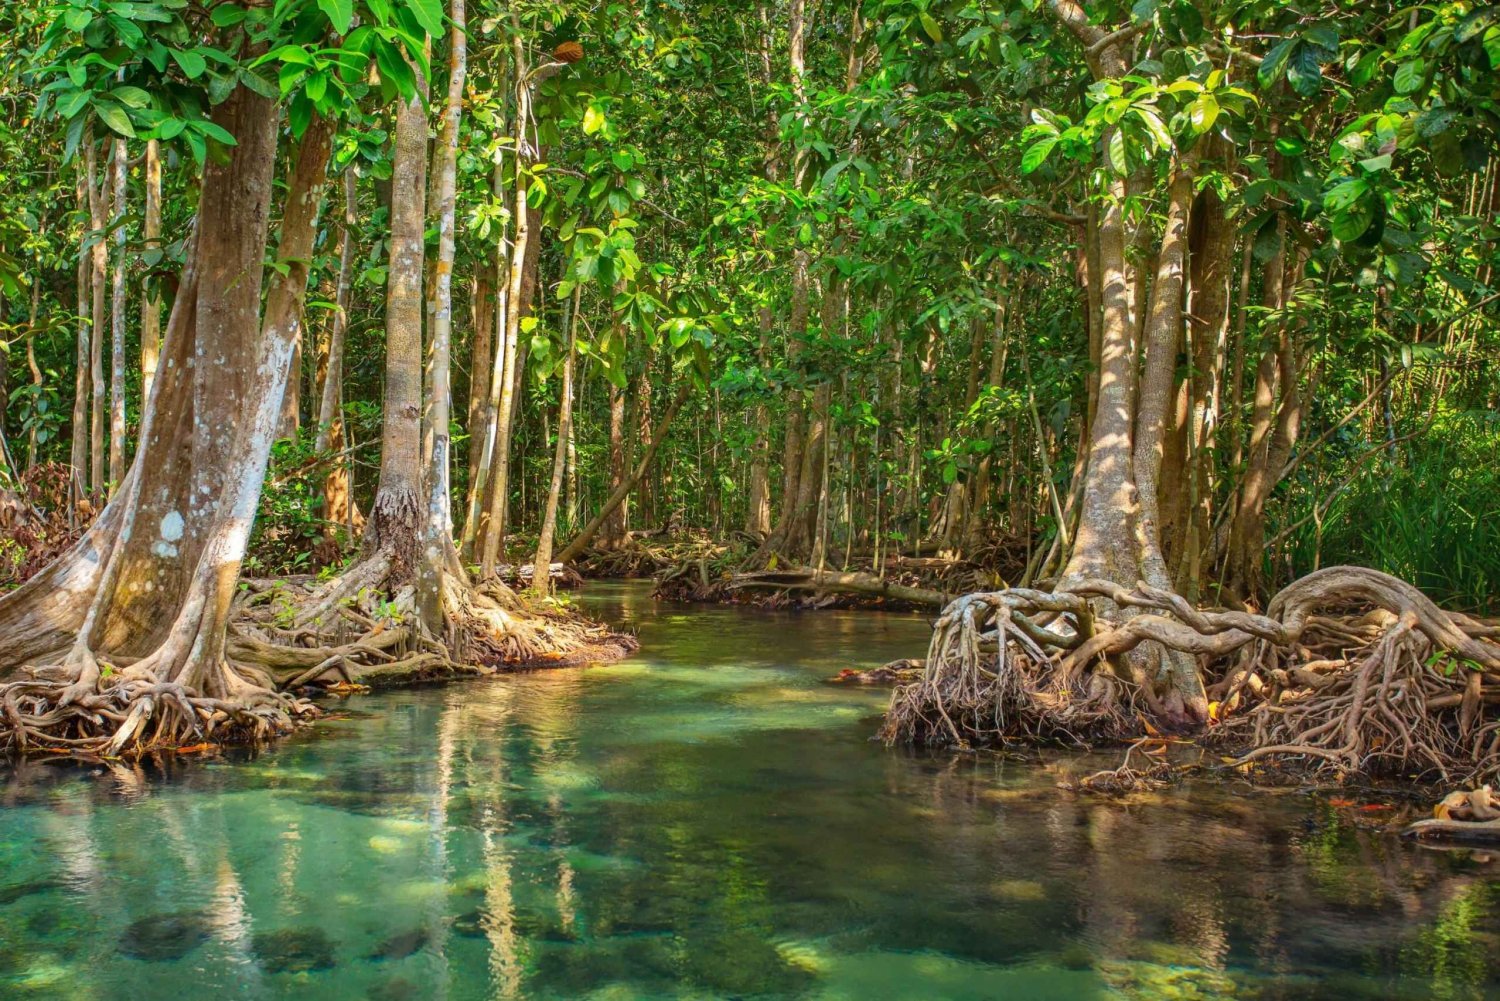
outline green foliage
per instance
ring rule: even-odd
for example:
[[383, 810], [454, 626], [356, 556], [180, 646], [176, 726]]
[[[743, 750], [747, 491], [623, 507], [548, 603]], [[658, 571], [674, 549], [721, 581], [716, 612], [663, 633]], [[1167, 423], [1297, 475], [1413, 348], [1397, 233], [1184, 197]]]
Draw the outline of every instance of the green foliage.
[[1336, 463], [1313, 489], [1302, 494], [1282, 517], [1291, 524], [1310, 516], [1313, 504], [1326, 504], [1330, 493], [1337, 489], [1319, 523], [1309, 520], [1288, 542], [1289, 557], [1301, 573], [1320, 565], [1351, 564], [1370, 566], [1415, 583], [1439, 601], [1453, 607], [1492, 613], [1500, 608], [1500, 421], [1492, 414], [1458, 414], [1435, 421], [1430, 431], [1392, 448], [1392, 453], [1354, 467], [1351, 482], [1345, 466]]

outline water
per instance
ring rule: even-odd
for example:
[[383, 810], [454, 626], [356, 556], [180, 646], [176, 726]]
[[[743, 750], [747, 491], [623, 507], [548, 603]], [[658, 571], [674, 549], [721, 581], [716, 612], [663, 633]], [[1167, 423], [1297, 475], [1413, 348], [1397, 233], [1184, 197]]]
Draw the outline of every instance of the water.
[[859, 613], [776, 614], [654, 605], [639, 586], [596, 586], [584, 600], [600, 614], [638, 626], [644, 653], [616, 667], [571, 670], [356, 699], [347, 713], [258, 756], [189, 761], [169, 768], [80, 771], [60, 762], [28, 764], [0, 786], [0, 998], [505, 999], [797, 998], [818, 1001], [1145, 998], [1500, 998], [1500, 879], [1495, 862], [1425, 851], [1341, 823], [1337, 811], [1309, 797], [1196, 788], [1122, 806], [1059, 793], [1058, 775], [1079, 762], [891, 752], [869, 741], [886, 693], [821, 683], [840, 669], [919, 653], [927, 632], [920, 618]]

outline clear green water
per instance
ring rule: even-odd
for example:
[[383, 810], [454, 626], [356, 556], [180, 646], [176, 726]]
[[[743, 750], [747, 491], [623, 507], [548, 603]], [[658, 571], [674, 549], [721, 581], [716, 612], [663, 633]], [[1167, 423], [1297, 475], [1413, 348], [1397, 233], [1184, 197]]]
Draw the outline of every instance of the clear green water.
[[920, 652], [927, 630], [917, 617], [830, 613], [799, 616], [653, 605], [641, 587], [598, 586], [583, 600], [599, 614], [640, 628], [644, 653], [617, 667], [563, 671], [357, 699], [349, 712], [258, 756], [199, 761], [162, 769], [82, 772], [59, 762], [31, 764], [0, 780], [0, 998], [139, 999], [628, 999], [647, 998], [952, 999], [1500, 997], [1500, 873], [1495, 862], [1415, 850], [1389, 837], [1350, 828], [1313, 799], [1196, 788], [1124, 807], [1058, 793], [1060, 771], [1083, 763], [891, 752], [868, 741], [886, 694], [821, 683], [839, 669]]

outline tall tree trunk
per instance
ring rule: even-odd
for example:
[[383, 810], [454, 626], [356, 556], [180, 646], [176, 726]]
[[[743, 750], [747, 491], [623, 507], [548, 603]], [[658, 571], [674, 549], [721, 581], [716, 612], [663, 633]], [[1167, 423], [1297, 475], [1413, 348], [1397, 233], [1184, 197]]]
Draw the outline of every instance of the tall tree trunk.
[[528, 205], [529, 169], [532, 162], [530, 132], [533, 83], [522, 34], [515, 24], [512, 57], [516, 70], [516, 122], [517, 150], [514, 197], [516, 232], [512, 246], [503, 340], [506, 347], [505, 365], [502, 373], [496, 431], [485, 505], [487, 515], [478, 526], [481, 577], [491, 577], [503, 552], [511, 484], [509, 475], [513, 412], [516, 389], [525, 271], [533, 217]]
[[[1228, 339], [1231, 276], [1237, 231], [1225, 216], [1225, 203], [1209, 188], [1199, 194], [1193, 209], [1190, 261], [1192, 306], [1189, 312], [1190, 356], [1193, 360], [1191, 386], [1192, 395], [1187, 440], [1189, 458], [1186, 538], [1176, 584], [1189, 600], [1196, 601], [1201, 593], [1205, 551], [1210, 549], [1214, 493], [1214, 443], [1223, 420], [1220, 407], [1224, 357]], [[1222, 151], [1222, 144], [1214, 143], [1209, 149]]]
[[108, 241], [105, 232], [107, 225], [104, 182], [99, 175], [98, 160], [98, 145], [90, 134], [87, 138], [86, 168], [93, 244], [90, 283], [92, 298], [92, 311], [90, 357], [91, 397], [89, 491], [97, 497], [102, 497], [106, 488], [105, 443], [105, 419], [106, 389], [103, 358]]
[[491, 370], [494, 362], [494, 312], [493, 279], [494, 267], [480, 268], [473, 282], [471, 299], [473, 332], [471, 343], [470, 375], [466, 427], [469, 437], [466, 466], [471, 490], [482, 461], [484, 449], [486, 403], [489, 395]]
[[[76, 276], [75, 348], [74, 397], [71, 421], [71, 446], [70, 450], [72, 514], [75, 520], [79, 517], [81, 504], [88, 491], [89, 442], [90, 438], [89, 418], [91, 319], [88, 308], [92, 298], [90, 286], [92, 266], [90, 253], [85, 249], [88, 238], [86, 234], [79, 248]], [[89, 214], [88, 176], [80, 163], [76, 192], [80, 211]]]
[[1152, 287], [1144, 338], [1145, 364], [1135, 428], [1133, 466], [1140, 507], [1140, 529], [1143, 536], [1142, 567], [1147, 583], [1166, 589], [1173, 585], [1166, 568], [1159, 530], [1161, 519], [1161, 469], [1174, 399], [1174, 383], [1178, 355], [1183, 339], [1183, 315], [1188, 217], [1193, 196], [1193, 172], [1190, 164], [1177, 164], [1169, 186], [1166, 223], [1158, 255], [1158, 268]]
[[111, 313], [110, 416], [109, 454], [109, 478], [111, 495], [124, 476], [124, 453], [126, 418], [125, 380], [126, 296], [126, 236], [124, 223], [127, 194], [127, 153], [124, 139], [116, 138], [112, 145], [113, 214], [115, 260], [112, 281]]
[[[143, 250], [148, 254], [161, 252], [161, 165], [159, 140], [151, 139], [146, 144], [143, 172], [145, 191], [143, 223]], [[156, 282], [147, 282], [142, 299], [140, 328], [142, 369], [142, 399], [148, 398], [157, 369], [160, 347], [160, 329], [161, 299]]]
[[[161, 367], [144, 411], [140, 449], [119, 493], [75, 550], [0, 602], [0, 622], [15, 642], [6, 646], [6, 665], [67, 653], [70, 681], [57, 683], [56, 705], [127, 698], [129, 713], [100, 747], [110, 754], [147, 737], [147, 723], [155, 718], [153, 739], [177, 740], [199, 730], [198, 712], [183, 700], [205, 696], [238, 721], [271, 725], [287, 708], [264, 688], [270, 677], [253, 667], [231, 663], [226, 644], [229, 611], [268, 459], [306, 281], [306, 266], [292, 266], [273, 279], [264, 326], [258, 321], [275, 152], [275, 105], [241, 88], [214, 111], [214, 120], [238, 140], [226, 160], [205, 166], [197, 235], [169, 322]], [[303, 260], [310, 251], [332, 128], [319, 119], [303, 139], [288, 195], [278, 259]], [[102, 683], [97, 653], [129, 662], [118, 678]], [[161, 683], [175, 685], [177, 695], [156, 691]]]
[[533, 590], [544, 598], [549, 593], [552, 550], [560, 496], [563, 485], [568, 449], [572, 428], [576, 332], [582, 289], [575, 287], [566, 324], [567, 334], [560, 394], [557, 438], [551, 478], [542, 519], [533, 573]]
[[[342, 174], [343, 204], [340, 244], [340, 265], [335, 292], [335, 305], [327, 339], [327, 356], [319, 401], [315, 451], [326, 456], [335, 446], [343, 447], [344, 425], [341, 405], [345, 348], [351, 303], [354, 267], [357, 254], [357, 179], [353, 167], [346, 167]], [[337, 526], [346, 526], [352, 542], [356, 524], [361, 521], [354, 504], [348, 459], [342, 457], [330, 464], [323, 483], [323, 512], [325, 538], [335, 538]]]
[[[488, 520], [489, 481], [492, 473], [497, 440], [504, 375], [511, 347], [508, 340], [509, 258], [502, 239], [495, 253], [493, 332], [494, 338], [481, 426], [471, 430], [471, 435], [483, 437], [477, 465], [471, 469], [465, 520], [460, 547], [463, 556], [472, 561], [477, 554], [482, 531]], [[492, 173], [492, 194], [502, 207], [506, 206], [507, 192], [500, 163], [496, 163]]]
[[619, 508], [647, 472], [664, 442], [672, 424], [691, 391], [691, 383], [682, 385], [662, 417], [636, 468], [614, 488], [599, 512], [569, 544], [557, 558], [559, 562], [567, 563], [575, 559], [585, 551], [601, 528]]
[[[427, 125], [424, 92], [398, 105], [391, 181], [390, 246], [386, 306], [386, 365], [380, 473], [364, 540], [364, 553], [385, 563], [396, 580], [412, 580], [421, 571], [418, 547], [424, 520], [421, 514], [424, 495], [421, 429], [423, 374], [422, 344]], [[417, 608], [422, 625], [433, 632], [441, 627], [430, 604]]]
[[440, 580], [445, 569], [462, 573], [454, 547], [451, 505], [451, 461], [450, 436], [452, 393], [451, 387], [452, 289], [456, 223], [456, 163], [467, 64], [465, 0], [450, 0], [449, 79], [443, 118], [434, 155], [434, 177], [431, 200], [438, 224], [438, 249], [430, 307], [430, 350], [426, 375], [428, 409], [424, 426], [423, 455], [430, 457], [429, 490], [424, 557], [429, 569], [421, 578], [429, 592], [419, 605], [436, 610], [432, 614], [441, 615]]
[[[627, 479], [629, 470], [629, 445], [625, 431], [626, 421], [626, 392], [611, 382], [608, 397], [610, 416], [609, 441], [609, 466], [611, 495], [621, 490]], [[621, 503], [611, 508], [603, 521], [600, 536], [600, 547], [604, 549], [615, 549], [624, 544], [626, 537], [626, 510], [624, 497]]]

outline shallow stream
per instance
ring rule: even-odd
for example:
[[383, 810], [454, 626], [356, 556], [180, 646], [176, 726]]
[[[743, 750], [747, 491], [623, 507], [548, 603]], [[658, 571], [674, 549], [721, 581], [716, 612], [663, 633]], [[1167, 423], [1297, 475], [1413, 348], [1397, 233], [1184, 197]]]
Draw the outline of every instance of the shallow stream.
[[367, 696], [342, 705], [337, 716], [263, 753], [186, 759], [170, 768], [80, 769], [58, 760], [0, 773], [0, 999], [520, 999], [793, 998], [814, 1001], [1147, 998], [1500, 998], [1500, 862], [1424, 851], [1349, 823], [1348, 815], [1311, 796], [1198, 786], [1120, 804], [1059, 793], [1058, 778], [1087, 764], [1066, 756], [1024, 761], [888, 750], [870, 741], [887, 692], [824, 683], [840, 669], [921, 654], [928, 631], [921, 617], [857, 612], [787, 613], [657, 605], [640, 585], [594, 585], [579, 600], [598, 616], [639, 630], [643, 652], [622, 664]]

